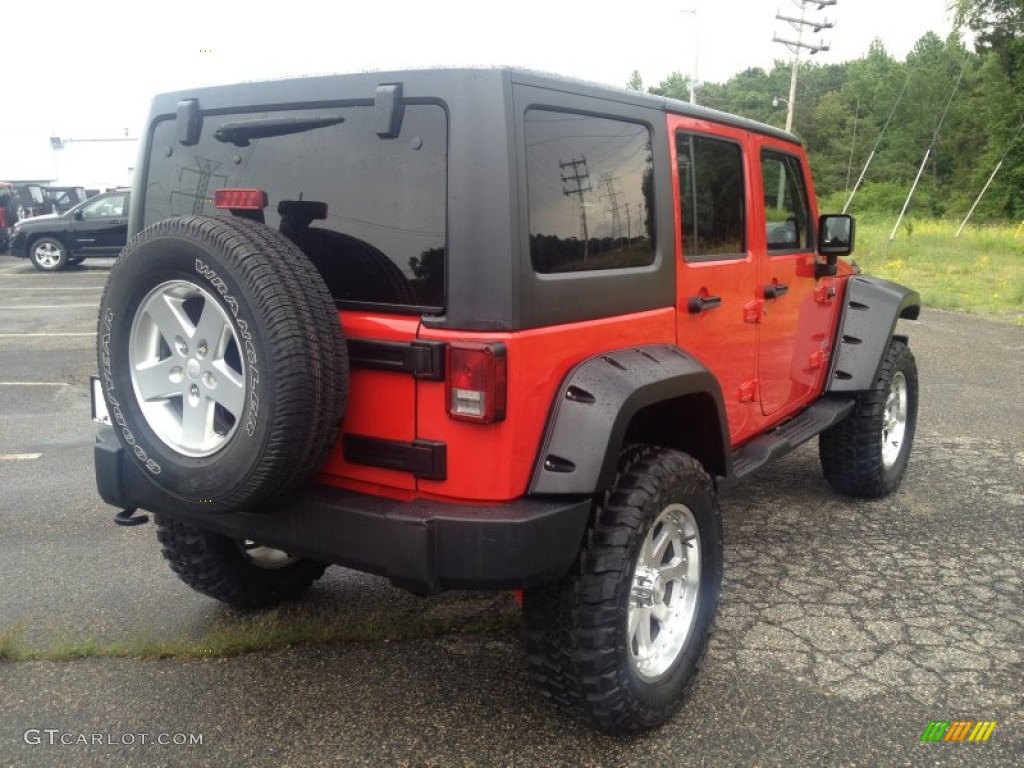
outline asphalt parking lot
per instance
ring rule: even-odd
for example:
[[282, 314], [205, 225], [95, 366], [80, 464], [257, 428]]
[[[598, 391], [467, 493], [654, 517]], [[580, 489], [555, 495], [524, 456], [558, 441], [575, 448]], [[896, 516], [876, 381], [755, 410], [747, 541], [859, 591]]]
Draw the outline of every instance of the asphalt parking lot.
[[[154, 661], [114, 658], [0, 663], [0, 766], [211, 765], [745, 766], [1020, 765], [1024, 762], [1024, 375], [1024, 327], [938, 311], [925, 311], [920, 322], [906, 325], [921, 370], [922, 398], [918, 436], [907, 479], [898, 494], [876, 502], [853, 502], [833, 494], [820, 475], [815, 448], [809, 445], [722, 497], [726, 547], [725, 580], [719, 616], [702, 670], [680, 715], [660, 731], [627, 740], [599, 736], [548, 709], [530, 686], [516, 632], [509, 630], [290, 648], [226, 658]], [[0, 255], [0, 633], [17, 627], [26, 646], [42, 649], [72, 643], [114, 644], [131, 635], [200, 637], [212, 627], [251, 620], [185, 588], [163, 564], [151, 526], [118, 529], [94, 489], [87, 377], [94, 369], [95, 315], [110, 260], [95, 260], [58, 274], [41, 274], [24, 261]], [[379, 579], [335, 568], [291, 609], [295, 617], [365, 624], [382, 615], [401, 622], [435, 616], [477, 627], [516, 609], [508, 596], [450, 595], [420, 600]], [[985, 743], [920, 742], [929, 721], [996, 721]]]

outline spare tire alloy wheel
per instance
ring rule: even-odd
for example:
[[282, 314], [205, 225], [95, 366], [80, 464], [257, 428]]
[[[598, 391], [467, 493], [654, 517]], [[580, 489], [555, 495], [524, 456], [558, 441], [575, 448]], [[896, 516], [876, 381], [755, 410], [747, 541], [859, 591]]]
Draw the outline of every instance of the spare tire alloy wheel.
[[312, 264], [295, 245], [274, 230], [247, 220], [184, 215], [158, 222], [132, 238], [113, 267], [102, 299], [99, 321], [98, 361], [105, 398], [119, 439], [128, 455], [165, 496], [166, 505], [196, 512], [269, 511], [314, 474], [336, 440], [345, 404], [348, 371], [344, 339], [333, 300]]
[[165, 444], [182, 456], [207, 457], [219, 450], [233, 435], [244, 418], [247, 402], [246, 373], [238, 335], [226, 310], [209, 291], [189, 280], [172, 280], [156, 286], [140, 303], [133, 319], [129, 343], [129, 363], [133, 389], [148, 425]]
[[58, 271], [67, 266], [68, 260], [67, 249], [61, 242], [53, 238], [44, 237], [34, 242], [31, 247], [30, 257], [35, 267], [43, 271]]

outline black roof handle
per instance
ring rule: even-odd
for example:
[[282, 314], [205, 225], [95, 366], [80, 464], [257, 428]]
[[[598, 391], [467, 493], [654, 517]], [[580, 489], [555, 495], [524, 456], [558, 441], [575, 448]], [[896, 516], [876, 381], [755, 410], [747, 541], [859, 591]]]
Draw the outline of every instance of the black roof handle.
[[177, 134], [178, 142], [185, 146], [195, 146], [199, 141], [202, 124], [202, 116], [199, 109], [198, 100], [194, 99], [180, 100], [177, 105]]
[[380, 138], [395, 138], [399, 136], [404, 115], [403, 90], [402, 83], [380, 84], [375, 91], [375, 131]]

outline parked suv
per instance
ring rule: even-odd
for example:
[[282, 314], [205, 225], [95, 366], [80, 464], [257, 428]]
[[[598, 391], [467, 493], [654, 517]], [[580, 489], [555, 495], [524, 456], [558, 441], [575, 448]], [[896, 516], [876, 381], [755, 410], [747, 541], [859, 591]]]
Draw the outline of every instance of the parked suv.
[[49, 209], [46, 213], [63, 213], [88, 199], [85, 188], [81, 187], [56, 187], [49, 186], [42, 188], [46, 197]]
[[0, 253], [6, 252], [9, 244], [9, 237], [10, 229], [18, 220], [24, 216], [24, 211], [15, 187], [7, 182], [0, 182]]
[[43, 271], [57, 271], [78, 263], [89, 257], [102, 257], [117, 256], [127, 239], [129, 205], [131, 195], [129, 190], [121, 189], [95, 197], [72, 208], [64, 213], [39, 216], [17, 222], [11, 231], [10, 251], [15, 256], [31, 259], [34, 266]]
[[52, 208], [46, 196], [43, 186], [38, 184], [28, 183], [15, 185], [15, 189], [21, 203], [22, 214], [20, 218], [25, 218], [43, 215], [51, 212]]
[[333, 563], [382, 575], [420, 595], [456, 588], [522, 591], [526, 648], [534, 676], [551, 702], [602, 730], [625, 733], [659, 725], [675, 712], [703, 654], [716, 609], [724, 555], [716, 490], [755, 472], [816, 435], [825, 477], [841, 494], [869, 498], [893, 492], [905, 474], [916, 425], [918, 377], [906, 337], [894, 333], [898, 319], [918, 317], [917, 293], [864, 275], [844, 260], [855, 244], [851, 217], [818, 215], [807, 159], [797, 138], [768, 126], [676, 101], [518, 70], [409, 71], [310, 78], [189, 90], [154, 99], [129, 222], [131, 239], [110, 275], [100, 308], [94, 406], [100, 426], [94, 451], [98, 489], [126, 524], [146, 521], [135, 509], [154, 512], [163, 555], [186, 584], [221, 601], [245, 607], [269, 606], [301, 593]]

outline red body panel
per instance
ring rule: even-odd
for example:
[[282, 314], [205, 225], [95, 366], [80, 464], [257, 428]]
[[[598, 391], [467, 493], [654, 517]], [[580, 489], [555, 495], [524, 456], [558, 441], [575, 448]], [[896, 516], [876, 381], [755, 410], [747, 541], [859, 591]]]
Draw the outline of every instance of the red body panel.
[[[761, 279], [762, 289], [775, 283], [788, 286], [787, 295], [765, 301], [758, 355], [759, 386], [762, 414], [776, 418], [786, 415], [815, 399], [823, 374], [820, 357], [828, 354], [831, 338], [832, 304], [819, 304], [814, 298], [816, 283], [814, 275], [815, 256], [814, 252], [768, 253], [765, 238], [766, 225], [763, 206], [757, 206], [751, 222], [751, 234], [756, 256], [763, 266]], [[786, 154], [799, 156], [810, 205], [811, 222], [817, 222], [817, 209], [811, 177], [804, 154], [799, 147], [768, 137], [758, 136], [752, 158], [757, 190], [763, 189], [764, 180], [761, 175], [760, 152], [762, 147], [776, 149]]]
[[[410, 375], [377, 370], [353, 368], [350, 373], [349, 395], [343, 425], [343, 433], [355, 434], [409, 442], [415, 438], [416, 399], [415, 382]], [[419, 321], [417, 317], [346, 311], [339, 314], [347, 338], [410, 342], [415, 339]], [[343, 478], [410, 490], [415, 489], [415, 478], [407, 472], [359, 465], [344, 461], [340, 439], [320, 473], [336, 480]]]
[[[686, 262], [681, 235], [682, 227], [676, 132], [680, 130], [733, 140], [743, 149], [747, 211], [752, 210], [752, 173], [747, 132], [712, 123], [671, 115], [668, 119], [672, 167], [677, 270], [677, 344], [697, 358], [714, 373], [721, 386], [733, 445], [752, 436], [752, 423], [757, 412], [756, 389], [748, 391], [747, 387], [756, 380], [758, 324], [746, 320], [745, 307], [755, 298], [760, 265], [751, 250], [749, 234], [746, 258]], [[696, 297], [719, 296], [723, 302], [719, 308], [698, 314], [688, 312], [688, 299]]]
[[[416, 479], [411, 473], [365, 466], [344, 461], [340, 440], [320, 475], [323, 482], [398, 498], [422, 497], [483, 503], [509, 501], [526, 493], [553, 400], [564, 377], [578, 363], [601, 352], [643, 344], [674, 343], [707, 365], [722, 386], [733, 449], [792, 415], [819, 396], [829, 362], [843, 278], [814, 279], [814, 252], [767, 254], [760, 153], [766, 146], [800, 157], [814, 222], [818, 218], [810, 174], [802, 148], [770, 137], [688, 117], [668, 115], [673, 187], [677, 298], [675, 307], [585, 322], [510, 333], [475, 333], [427, 328], [416, 317], [347, 311], [340, 314], [347, 337], [406, 342], [416, 340], [500, 342], [506, 345], [508, 368], [507, 415], [500, 423], [483, 425], [449, 418], [445, 381], [418, 380], [408, 374], [354, 368], [343, 433], [407, 442], [417, 439], [444, 442], [447, 452], [447, 477], [443, 480]], [[746, 254], [738, 258], [688, 262], [684, 260], [675, 137], [677, 129], [731, 140], [742, 146], [747, 216]], [[696, 314], [688, 311], [690, 297], [720, 296], [722, 307]], [[776, 299], [764, 299], [765, 284], [787, 284], [789, 293]]]
[[448, 445], [448, 477], [446, 481], [419, 480], [418, 487], [423, 495], [494, 501], [510, 500], [526, 492], [553, 399], [565, 375], [579, 362], [604, 351], [638, 345], [674, 342], [674, 311], [668, 309], [508, 334], [471, 334], [423, 329], [420, 337], [447, 341], [460, 340], [498, 341], [506, 344], [508, 359], [508, 402], [506, 419], [498, 424], [478, 425], [452, 420], [447, 414], [444, 382], [419, 381], [417, 430], [420, 439], [443, 440]]

